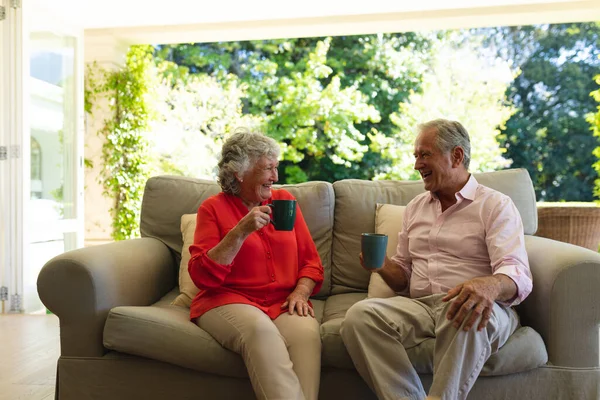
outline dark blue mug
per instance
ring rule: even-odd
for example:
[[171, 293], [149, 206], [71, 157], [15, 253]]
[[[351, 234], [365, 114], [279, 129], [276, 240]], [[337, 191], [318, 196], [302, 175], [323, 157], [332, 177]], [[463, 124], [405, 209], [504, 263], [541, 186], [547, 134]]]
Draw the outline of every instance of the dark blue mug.
[[381, 268], [385, 260], [387, 246], [388, 240], [388, 236], [384, 234], [368, 233], [362, 233], [361, 238], [361, 250], [363, 258], [363, 265], [368, 268]]
[[273, 200], [271, 204], [267, 204], [272, 210], [272, 217], [271, 222], [274, 226], [276, 230], [285, 231], [289, 231], [293, 230], [295, 222], [296, 212], [296, 200], [287, 200]]

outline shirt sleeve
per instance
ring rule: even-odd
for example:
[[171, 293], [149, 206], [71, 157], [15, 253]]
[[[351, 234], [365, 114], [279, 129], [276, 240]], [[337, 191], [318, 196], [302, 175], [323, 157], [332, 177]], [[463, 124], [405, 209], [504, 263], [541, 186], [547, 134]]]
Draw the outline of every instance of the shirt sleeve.
[[520, 214], [511, 199], [503, 196], [492, 210], [486, 225], [486, 241], [493, 274], [504, 274], [511, 278], [517, 286], [517, 294], [513, 299], [500, 303], [506, 306], [514, 306], [523, 301], [530, 293], [532, 289], [532, 279], [524, 239], [524, 230]]
[[298, 204], [297, 205], [297, 212], [295, 224], [295, 228], [298, 252], [298, 269], [299, 267], [298, 279], [305, 277], [313, 280], [316, 284], [311, 295], [314, 295], [318, 293], [322, 285], [324, 279], [322, 263], [316, 247], [302, 213]]
[[411, 217], [412, 208], [410, 205], [406, 207], [402, 223], [402, 227], [398, 234], [398, 241], [395, 255], [391, 257], [391, 260], [397, 264], [405, 272], [407, 279], [407, 288], [398, 294], [408, 295], [410, 291], [410, 280], [412, 273], [412, 259], [410, 255], [409, 248], [408, 227], [409, 223], [408, 222]]
[[188, 266], [188, 271], [193, 282], [200, 289], [206, 289], [215, 288], [221, 286], [227, 276], [230, 272], [233, 264], [223, 265], [215, 262], [207, 256], [207, 252], [218, 244], [222, 240], [219, 227], [214, 210], [201, 204], [197, 214], [196, 228], [194, 236], [194, 242], [189, 248], [191, 257]]

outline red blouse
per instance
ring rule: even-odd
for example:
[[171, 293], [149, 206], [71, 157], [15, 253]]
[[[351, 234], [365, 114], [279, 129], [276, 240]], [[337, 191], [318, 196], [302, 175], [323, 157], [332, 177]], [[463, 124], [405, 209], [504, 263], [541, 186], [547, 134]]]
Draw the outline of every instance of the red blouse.
[[[203, 201], [198, 211], [194, 242], [190, 247], [191, 258], [188, 265], [188, 270], [193, 281], [200, 290], [192, 302], [190, 312], [190, 318], [194, 319], [213, 308], [223, 305], [235, 303], [249, 304], [257, 307], [274, 319], [286, 310], [280, 309], [281, 305], [296, 286], [298, 280], [304, 276], [317, 282], [312, 294], [318, 293], [323, 281], [323, 267], [315, 245], [298, 205], [293, 231], [276, 231], [271, 223], [252, 233], [244, 242], [232, 263], [228, 265], [217, 264], [207, 256], [207, 252], [217, 245], [225, 236], [249, 211], [240, 198], [231, 194], [220, 193]], [[276, 199], [295, 199], [290, 193], [282, 189], [278, 190], [272, 189], [272, 198], [262, 204], [267, 204]]]

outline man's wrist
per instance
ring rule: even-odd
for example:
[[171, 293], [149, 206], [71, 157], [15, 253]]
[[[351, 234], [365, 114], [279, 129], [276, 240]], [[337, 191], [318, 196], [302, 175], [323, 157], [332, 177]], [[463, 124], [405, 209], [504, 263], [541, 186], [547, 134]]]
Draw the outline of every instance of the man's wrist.
[[499, 273], [492, 276], [497, 282], [497, 291], [496, 300], [501, 301], [507, 301], [515, 298], [518, 292], [518, 288], [516, 284], [512, 278], [507, 275], [502, 273]]

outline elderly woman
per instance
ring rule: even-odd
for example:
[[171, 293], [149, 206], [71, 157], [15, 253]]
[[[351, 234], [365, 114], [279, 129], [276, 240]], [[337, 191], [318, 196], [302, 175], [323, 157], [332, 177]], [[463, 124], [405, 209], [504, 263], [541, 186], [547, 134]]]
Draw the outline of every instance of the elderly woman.
[[210, 334], [224, 347], [240, 354], [244, 360], [256, 395], [260, 399], [317, 399], [319, 390], [321, 343], [318, 324], [308, 297], [318, 292], [323, 280], [323, 267], [299, 207], [293, 231], [276, 231], [270, 221], [271, 208], [266, 205], [275, 199], [295, 199], [289, 192], [271, 187], [278, 179], [278, 166], [279, 146], [274, 140], [261, 134], [244, 131], [233, 134], [223, 146], [218, 179], [222, 192], [204, 201], [198, 211], [194, 243], [190, 248], [191, 257], [188, 268], [192, 279], [200, 291], [191, 304], [191, 317], [199, 326]]

